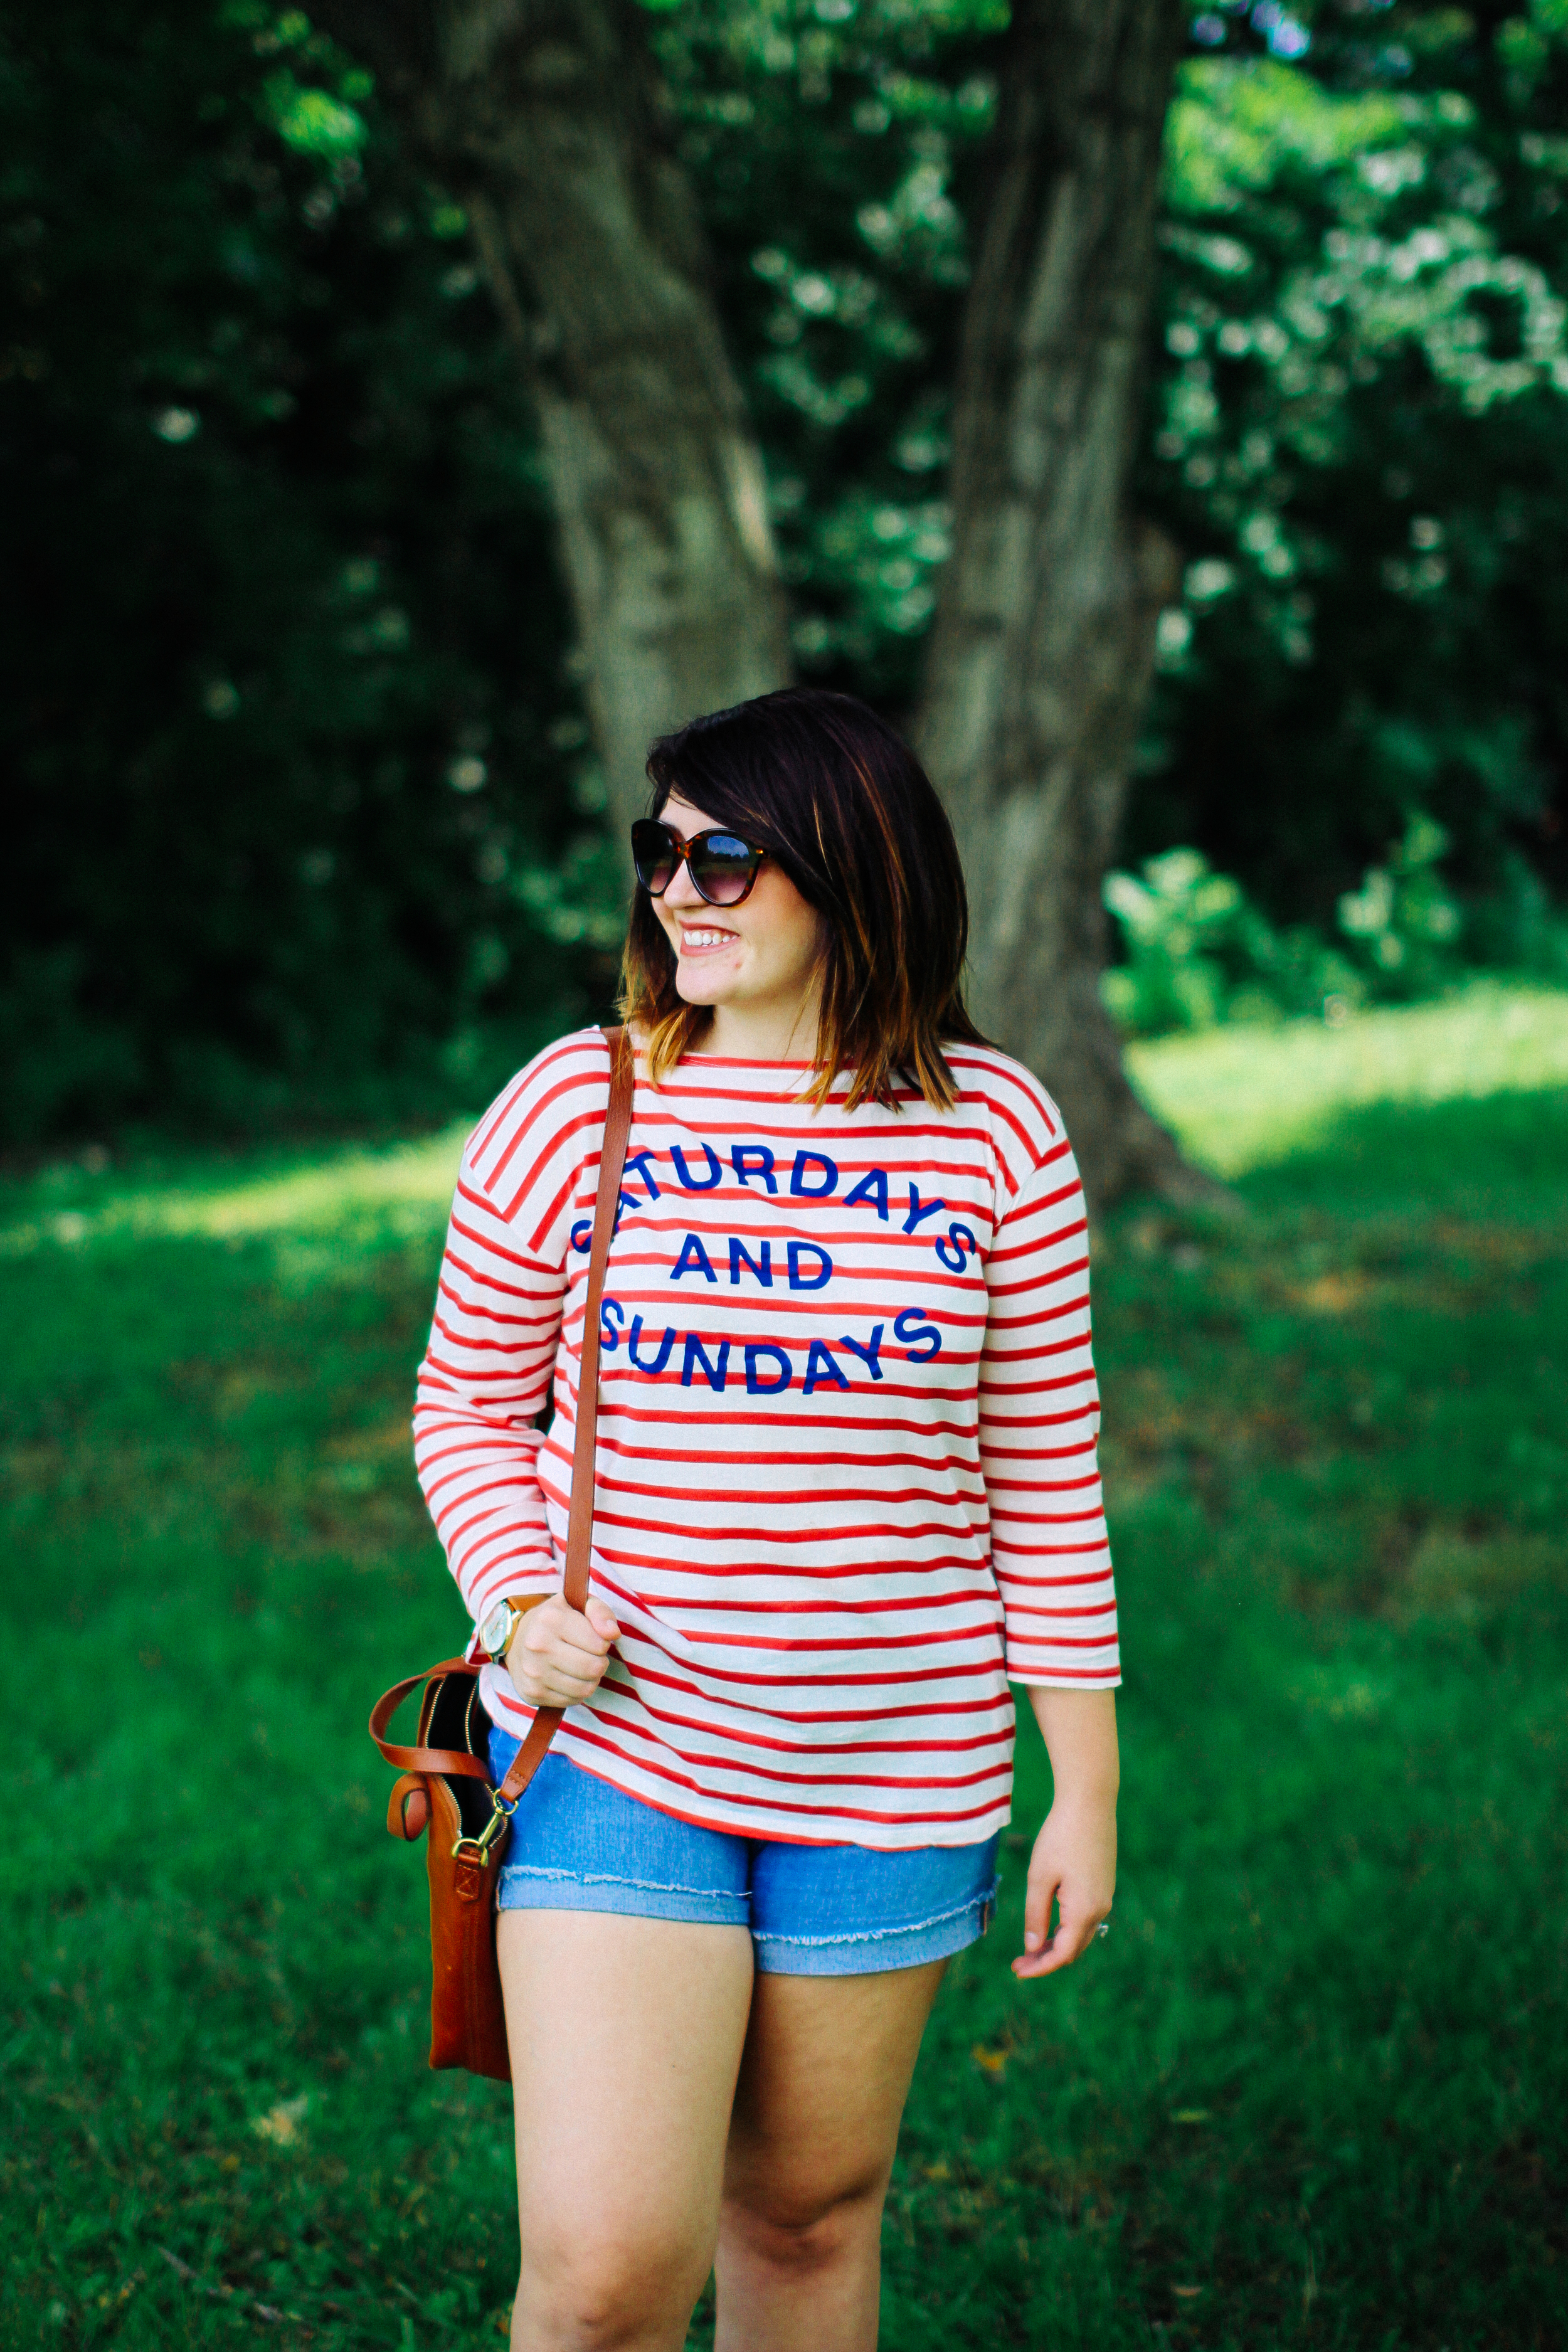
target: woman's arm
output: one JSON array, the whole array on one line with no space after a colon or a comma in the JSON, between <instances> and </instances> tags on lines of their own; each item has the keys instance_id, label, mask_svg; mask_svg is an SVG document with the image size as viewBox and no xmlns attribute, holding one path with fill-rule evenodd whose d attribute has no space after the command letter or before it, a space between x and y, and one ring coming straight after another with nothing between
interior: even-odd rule
<instances>
[{"instance_id":1,"label":"woman's arm","mask_svg":"<svg viewBox=\"0 0 1568 2352\"><path fill-rule=\"evenodd\" d=\"M1099 1397L1090 1343L1088 1218L1078 1169L1054 1107L1025 1072L1013 1074L1012 1120L995 1121L1000 1165L1011 1182L987 1255L988 1322L980 1378L980 1447L990 1519L992 1559L1004 1611L1006 1674L1026 1687L1054 1767L1055 1802L1035 1845L1028 1878L1024 1953L1012 1963L1020 1978L1050 1973L1076 1959L1110 1908L1114 1887L1118 1765L1113 1686L1120 1679L1114 1583L1098 1470ZM1037 1157L1019 1167L1014 1132L1020 1129Z\"/></svg>"},{"instance_id":2,"label":"woman's arm","mask_svg":"<svg viewBox=\"0 0 1568 2352\"><path fill-rule=\"evenodd\" d=\"M548 1396L562 1318L563 1274L543 1256L528 1250L489 1197L466 1155L451 1218L427 1349L417 1376L414 1427L416 1472L455 1580L476 1623L500 1597L549 1593L560 1588L537 1465L542 1438L536 1420Z\"/></svg>"},{"instance_id":3,"label":"woman's arm","mask_svg":"<svg viewBox=\"0 0 1568 2352\"><path fill-rule=\"evenodd\" d=\"M1056 1126L1037 1164L1020 1180L994 1230L986 1260L988 1318L979 1380L980 1457L989 1514L992 1563L1004 1612L1006 1673L1012 1682L1079 1691L1112 1688L1120 1679L1115 1590L1097 1459L1100 1402L1091 1350L1087 1215L1078 1171L1065 1137Z\"/></svg>"},{"instance_id":4,"label":"woman's arm","mask_svg":"<svg viewBox=\"0 0 1568 2352\"><path fill-rule=\"evenodd\" d=\"M1110 1909L1116 1874L1116 1809L1120 1770L1114 1692L1031 1686L1027 1692L1050 1757L1054 1779L1054 1802L1035 1843L1027 1878L1024 1953L1011 1963L1018 1978L1040 1977L1068 1965L1080 1955ZM1053 1933L1051 1924L1053 1906L1059 1915Z\"/></svg>"},{"instance_id":5,"label":"woman's arm","mask_svg":"<svg viewBox=\"0 0 1568 2352\"><path fill-rule=\"evenodd\" d=\"M579 1195L593 1185L608 1093L608 1051L600 1032L562 1039L533 1060L479 1123L463 1153L428 1346L418 1377L414 1437L418 1475L455 1580L477 1623L501 1596L543 1598L560 1593L561 1578L540 1477L538 1418L551 1391L568 1287L567 1263L586 1263ZM532 1626L531 1649L544 1630Z\"/></svg>"}]
</instances>

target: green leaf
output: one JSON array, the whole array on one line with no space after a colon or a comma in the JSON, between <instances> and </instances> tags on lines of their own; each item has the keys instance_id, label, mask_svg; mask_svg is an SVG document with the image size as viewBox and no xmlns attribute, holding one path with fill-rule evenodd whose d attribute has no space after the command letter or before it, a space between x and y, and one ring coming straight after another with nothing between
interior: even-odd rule
<instances>
[{"instance_id":1,"label":"green leaf","mask_svg":"<svg viewBox=\"0 0 1568 2352\"><path fill-rule=\"evenodd\" d=\"M270 76L263 86L263 100L274 129L291 149L330 160L356 153L367 141L368 129L362 116L352 107L320 89L300 85L291 72L285 68Z\"/></svg>"}]
</instances>

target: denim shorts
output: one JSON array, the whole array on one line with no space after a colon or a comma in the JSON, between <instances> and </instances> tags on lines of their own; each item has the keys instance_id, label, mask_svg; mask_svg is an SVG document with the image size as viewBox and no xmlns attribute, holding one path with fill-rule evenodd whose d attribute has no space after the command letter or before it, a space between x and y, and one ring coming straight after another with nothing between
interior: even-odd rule
<instances>
[{"instance_id":1,"label":"denim shorts","mask_svg":"<svg viewBox=\"0 0 1568 2352\"><path fill-rule=\"evenodd\" d=\"M587 1911L747 1927L760 1972L844 1977L907 1968L951 1956L978 1938L990 1923L996 1890L996 1835L978 1844L885 1852L849 1845L810 1845L707 1829L658 1811L552 1751L519 1800L500 1877L499 1907ZM506 1731L492 1727L489 1742L491 1776L500 1784L520 1745Z\"/></svg>"}]
</instances>

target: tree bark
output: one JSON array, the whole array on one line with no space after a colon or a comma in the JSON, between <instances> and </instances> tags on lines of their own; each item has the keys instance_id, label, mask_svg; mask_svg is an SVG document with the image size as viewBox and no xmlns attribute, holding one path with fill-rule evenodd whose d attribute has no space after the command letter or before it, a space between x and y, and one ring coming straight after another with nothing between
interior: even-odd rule
<instances>
[{"instance_id":1,"label":"tree bark","mask_svg":"<svg viewBox=\"0 0 1568 2352\"><path fill-rule=\"evenodd\" d=\"M1187 1199L1215 1192L1138 1100L1123 1074L1119 1040L1099 994L1107 929L1101 892L1127 797L1129 766L1152 665L1156 616L1178 585L1175 551L1127 511L1154 268L1154 233L1163 121L1188 12L1184 0L1017 0L1004 71L994 186L964 321L954 414L953 541L931 644L919 741L954 820L973 897L972 1002L981 1026L1044 1077L1062 1104L1092 1199L1100 1203L1136 1189Z\"/></svg>"},{"instance_id":2,"label":"tree bark","mask_svg":"<svg viewBox=\"0 0 1568 2352\"><path fill-rule=\"evenodd\" d=\"M537 404L561 546L586 667L585 695L618 835L646 803L645 758L652 738L686 719L776 688L791 677L785 608L774 568L761 457L722 341L694 201L660 133L656 76L631 0L319 0L311 15L377 70L384 95L447 187L469 208L480 257Z\"/></svg>"}]
</instances>

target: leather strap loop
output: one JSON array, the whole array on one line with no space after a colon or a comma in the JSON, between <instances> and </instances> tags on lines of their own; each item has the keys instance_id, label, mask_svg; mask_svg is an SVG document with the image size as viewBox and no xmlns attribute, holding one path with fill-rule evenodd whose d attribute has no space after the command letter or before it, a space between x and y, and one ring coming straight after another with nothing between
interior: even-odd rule
<instances>
[{"instance_id":1,"label":"leather strap loop","mask_svg":"<svg viewBox=\"0 0 1568 2352\"><path fill-rule=\"evenodd\" d=\"M455 1776L489 1780L486 1764L469 1752L397 1744L384 1738L386 1727L408 1694L435 1678L448 1675L476 1676L479 1669L465 1657L445 1659L395 1685L377 1700L369 1720L370 1734L386 1761L407 1772L438 1772Z\"/></svg>"},{"instance_id":2,"label":"leather strap loop","mask_svg":"<svg viewBox=\"0 0 1568 2352\"><path fill-rule=\"evenodd\" d=\"M387 1826L389 1834L412 1843L424 1833L428 1822L430 1808L427 1783L423 1775L405 1772L394 1785L388 1800Z\"/></svg>"}]
</instances>

